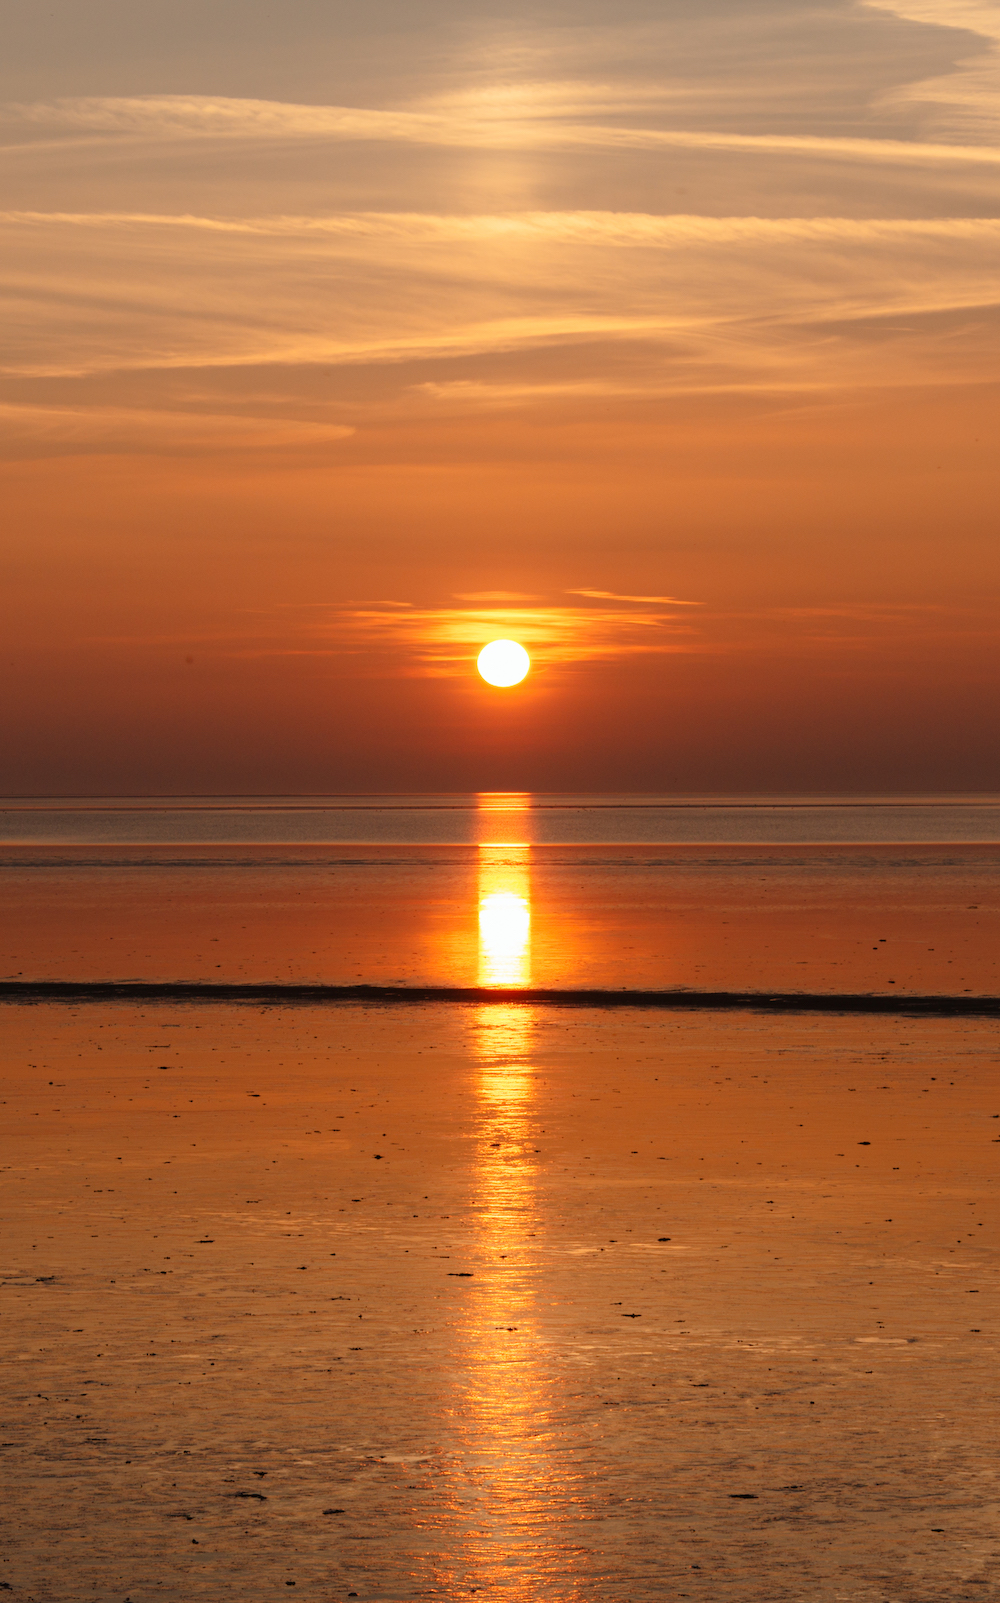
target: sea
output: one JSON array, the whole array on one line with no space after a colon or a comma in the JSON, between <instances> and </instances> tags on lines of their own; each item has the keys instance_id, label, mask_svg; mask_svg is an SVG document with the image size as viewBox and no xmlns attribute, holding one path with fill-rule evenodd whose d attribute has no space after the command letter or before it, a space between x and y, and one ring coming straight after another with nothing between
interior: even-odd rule
<instances>
[{"instance_id":1,"label":"sea","mask_svg":"<svg viewBox=\"0 0 1000 1603\"><path fill-rule=\"evenodd\" d=\"M2 1193L0 1461L5 1469L0 1588L29 1603L333 1599L773 1603L948 1603L1000 1594L993 1395L1000 1337L997 1165L1000 1160L1000 797L461 796L9 798L0 805L0 1189Z\"/></svg>"},{"instance_id":2,"label":"sea","mask_svg":"<svg viewBox=\"0 0 1000 1603\"><path fill-rule=\"evenodd\" d=\"M267 798L144 798L6 801L0 809L0 856L6 911L0 945L0 978L298 982L345 984L733 990L989 992L997 987L995 906L1000 855L999 798L697 798L693 797L484 795Z\"/></svg>"}]
</instances>

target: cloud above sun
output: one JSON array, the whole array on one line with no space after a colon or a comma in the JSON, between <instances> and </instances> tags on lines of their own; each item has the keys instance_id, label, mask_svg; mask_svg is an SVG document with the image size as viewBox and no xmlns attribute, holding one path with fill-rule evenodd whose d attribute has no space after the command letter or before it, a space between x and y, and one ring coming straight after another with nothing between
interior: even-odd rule
<instances>
[{"instance_id":1,"label":"cloud above sun","mask_svg":"<svg viewBox=\"0 0 1000 1603\"><path fill-rule=\"evenodd\" d=\"M559 29L546 20L469 30L436 81L406 72L393 90L363 103L184 93L37 96L0 106L0 136L11 171L8 209L0 215L0 293L11 335L2 379L60 385L59 394L7 394L14 453L176 450L189 413L204 448L322 450L339 430L565 407L590 408L701 395L825 397L860 387L989 382L994 372L984 328L997 308L995 185L1000 166L1000 26L985 0L881 0L781 22L754 0L731 18L733 51L720 50L718 28L695 8ZM392 375L392 406L327 389L323 408L310 388L318 367L341 376L340 392L363 367ZM133 415L82 383L118 373L144 377ZM241 396L234 412L232 373L269 369L278 381ZM61 182L66 163L101 172L97 191ZM843 73L861 83L864 108L845 111ZM609 189L593 177L595 156L621 175ZM177 373L201 379L199 400L178 390Z\"/></svg>"},{"instance_id":2,"label":"cloud above sun","mask_svg":"<svg viewBox=\"0 0 1000 1603\"><path fill-rule=\"evenodd\" d=\"M426 608L347 607L332 609L319 633L327 638L321 650L353 652L376 650L408 677L455 677L467 675L479 651L490 639L513 638L527 649L536 668L553 668L699 650L699 642L690 626L676 620L669 612L603 607L577 607L558 603L545 606L509 605Z\"/></svg>"}]
</instances>

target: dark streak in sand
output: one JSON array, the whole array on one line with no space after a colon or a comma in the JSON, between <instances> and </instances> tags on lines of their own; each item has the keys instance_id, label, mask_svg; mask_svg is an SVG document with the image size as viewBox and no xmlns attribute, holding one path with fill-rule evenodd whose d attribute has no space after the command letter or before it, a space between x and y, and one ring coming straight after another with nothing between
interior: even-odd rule
<instances>
[{"instance_id":1,"label":"dark streak in sand","mask_svg":"<svg viewBox=\"0 0 1000 1603\"><path fill-rule=\"evenodd\" d=\"M0 981L0 1003L149 1001L209 1003L291 1004L427 1002L511 1005L515 1003L608 1008L635 1007L680 1010L752 1010L772 1013L795 1012L937 1016L1000 1016L1000 996L980 996L783 992L602 989L352 985L348 986L306 983L55 981Z\"/></svg>"}]
</instances>

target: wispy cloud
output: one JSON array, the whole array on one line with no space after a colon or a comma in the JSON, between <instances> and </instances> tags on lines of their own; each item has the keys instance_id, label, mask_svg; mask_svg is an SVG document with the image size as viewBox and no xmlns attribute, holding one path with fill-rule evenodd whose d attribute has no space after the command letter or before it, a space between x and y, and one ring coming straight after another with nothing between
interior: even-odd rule
<instances>
[{"instance_id":1,"label":"wispy cloud","mask_svg":"<svg viewBox=\"0 0 1000 1603\"><path fill-rule=\"evenodd\" d=\"M479 650L492 638L515 638L526 647L536 667L542 668L700 650L700 644L690 628L661 613L563 606L498 606L475 608L418 608L389 612L380 606L333 608L314 648L321 653L377 653L383 663L410 677L449 677L467 674Z\"/></svg>"},{"instance_id":2,"label":"wispy cloud","mask_svg":"<svg viewBox=\"0 0 1000 1603\"><path fill-rule=\"evenodd\" d=\"M63 407L0 403L0 455L69 455L80 454L197 455L204 452L272 450L293 447L312 450L345 441L356 432L352 427L298 420L209 412L174 412L166 410L100 406Z\"/></svg>"},{"instance_id":3,"label":"wispy cloud","mask_svg":"<svg viewBox=\"0 0 1000 1603\"><path fill-rule=\"evenodd\" d=\"M391 212L348 212L331 215L232 217L134 212L79 212L8 210L0 212L0 224L26 228L75 230L78 234L118 232L139 240L148 231L166 247L170 243L165 236L203 233L220 236L220 249L228 236L312 245L319 250L330 244L362 253L374 242L387 240L400 244L486 244L491 246L525 242L677 247L748 242L849 244L853 243L958 239L972 242L994 238L1000 221L992 217L899 218L714 216L686 213L643 213L616 211L523 211L501 214L450 214Z\"/></svg>"},{"instance_id":4,"label":"wispy cloud","mask_svg":"<svg viewBox=\"0 0 1000 1603\"><path fill-rule=\"evenodd\" d=\"M477 149L695 150L828 158L886 166L940 164L1000 165L1000 150L994 146L807 134L740 133L723 129L655 128L567 121L564 84L538 86L534 97L464 97L423 110L386 110L206 96L82 97L11 106L5 110L9 123L150 141L205 140L264 142L275 141L380 142ZM17 141L7 149L30 148Z\"/></svg>"},{"instance_id":5,"label":"wispy cloud","mask_svg":"<svg viewBox=\"0 0 1000 1603\"><path fill-rule=\"evenodd\" d=\"M885 104L893 106L923 106L930 125L956 141L988 141L995 146L1000 135L1000 10L993 0L863 0L869 9L887 12L902 19L953 29L964 29L988 42L991 47L960 61L954 71L897 88L882 97Z\"/></svg>"},{"instance_id":6,"label":"wispy cloud","mask_svg":"<svg viewBox=\"0 0 1000 1603\"><path fill-rule=\"evenodd\" d=\"M492 638L514 638L526 645L537 673L672 655L825 659L832 665L879 657L890 661L901 652L945 643L996 642L998 626L978 608L941 603L847 600L821 605L763 606L746 610L706 609L696 627L658 611L545 604L532 606L430 607L396 601L361 604L293 604L247 616L245 626L219 630L87 637L90 645L195 648L212 657L251 660L274 658L331 659L344 676L359 678L468 678L480 650Z\"/></svg>"},{"instance_id":7,"label":"wispy cloud","mask_svg":"<svg viewBox=\"0 0 1000 1603\"><path fill-rule=\"evenodd\" d=\"M665 604L673 606L701 606L700 602L684 600L669 596L637 595L625 595L602 590L588 589L577 589L566 592L569 594L594 599L650 604Z\"/></svg>"},{"instance_id":8,"label":"wispy cloud","mask_svg":"<svg viewBox=\"0 0 1000 1603\"><path fill-rule=\"evenodd\" d=\"M577 211L478 216L359 213L320 218L240 218L20 212L0 213L9 372L44 375L180 368L401 362L604 342L660 344L664 356L643 369L645 394L738 386L769 388L912 381L927 352L917 339L887 338L892 363L872 364L870 327L861 353L848 337L852 325L965 312L996 304L1000 220L990 218L899 219L706 217ZM413 404L509 404L525 397L627 393L631 383L603 360L568 382L526 367L503 383L441 379L409 386ZM988 361L981 338L950 331L947 360L964 377L985 372Z\"/></svg>"}]
</instances>

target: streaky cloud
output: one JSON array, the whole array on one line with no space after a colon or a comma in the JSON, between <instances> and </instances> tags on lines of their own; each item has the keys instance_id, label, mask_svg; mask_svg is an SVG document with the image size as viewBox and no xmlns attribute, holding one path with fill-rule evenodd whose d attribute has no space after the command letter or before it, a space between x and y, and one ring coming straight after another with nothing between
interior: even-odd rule
<instances>
[{"instance_id":1,"label":"streaky cloud","mask_svg":"<svg viewBox=\"0 0 1000 1603\"><path fill-rule=\"evenodd\" d=\"M867 8L887 12L899 18L942 27L962 28L990 42L991 49L960 62L956 71L906 85L883 97L883 103L890 106L923 106L928 113L930 125L941 129L954 139L1000 139L1000 9L986 0L863 0Z\"/></svg>"},{"instance_id":2,"label":"streaky cloud","mask_svg":"<svg viewBox=\"0 0 1000 1603\"><path fill-rule=\"evenodd\" d=\"M384 611L382 607L331 607L325 642L315 648L322 654L341 651L356 653L364 649L396 654L402 672L415 677L447 677L464 674L480 648L492 638L513 637L529 649L534 665L553 667L704 649L690 628L658 613L572 607L563 605L533 606L495 606L487 607L413 608L405 613Z\"/></svg>"},{"instance_id":3,"label":"streaky cloud","mask_svg":"<svg viewBox=\"0 0 1000 1603\"><path fill-rule=\"evenodd\" d=\"M477 115L474 99L436 110L376 109L345 106L303 105L277 101L207 96L164 95L133 97L80 97L6 106L3 119L17 127L63 128L150 141L215 138L259 142L286 140L366 141L480 148L648 150L668 149L801 155L891 166L964 163L1000 165L1000 148L995 145L935 142L838 135L755 133L701 129L635 127L579 122L539 115L537 101L526 108L491 100ZM10 151L33 148L16 142L4 147Z\"/></svg>"},{"instance_id":4,"label":"streaky cloud","mask_svg":"<svg viewBox=\"0 0 1000 1603\"><path fill-rule=\"evenodd\" d=\"M650 595L625 595L604 590L588 589L575 589L567 592L569 594L594 599L621 601L646 604L666 604L674 606L702 606L701 602L680 599L672 596Z\"/></svg>"},{"instance_id":5,"label":"streaky cloud","mask_svg":"<svg viewBox=\"0 0 1000 1603\"><path fill-rule=\"evenodd\" d=\"M742 389L804 391L920 381L977 382L993 376L983 325L996 308L1000 220L994 217L902 218L704 216L584 210L475 215L363 212L333 216L225 218L182 214L10 211L0 214L4 266L0 279L9 331L6 374L45 377L138 371L381 366L506 354L519 360L501 372L409 374L395 403L399 412L461 415L479 409ZM609 364L599 353L611 347L659 349L656 362ZM594 354L568 369L540 363L540 354L571 345ZM366 416L362 401L329 424L360 427ZM281 398L263 396L258 409L281 408ZM873 365L870 353L879 342L887 356Z\"/></svg>"},{"instance_id":6,"label":"streaky cloud","mask_svg":"<svg viewBox=\"0 0 1000 1603\"><path fill-rule=\"evenodd\" d=\"M4 440L0 455L94 454L167 455L227 451L259 451L292 447L312 449L348 439L356 433L354 427L320 421L285 419L209 411L178 411L118 406L64 406L0 403L0 432Z\"/></svg>"}]
</instances>

